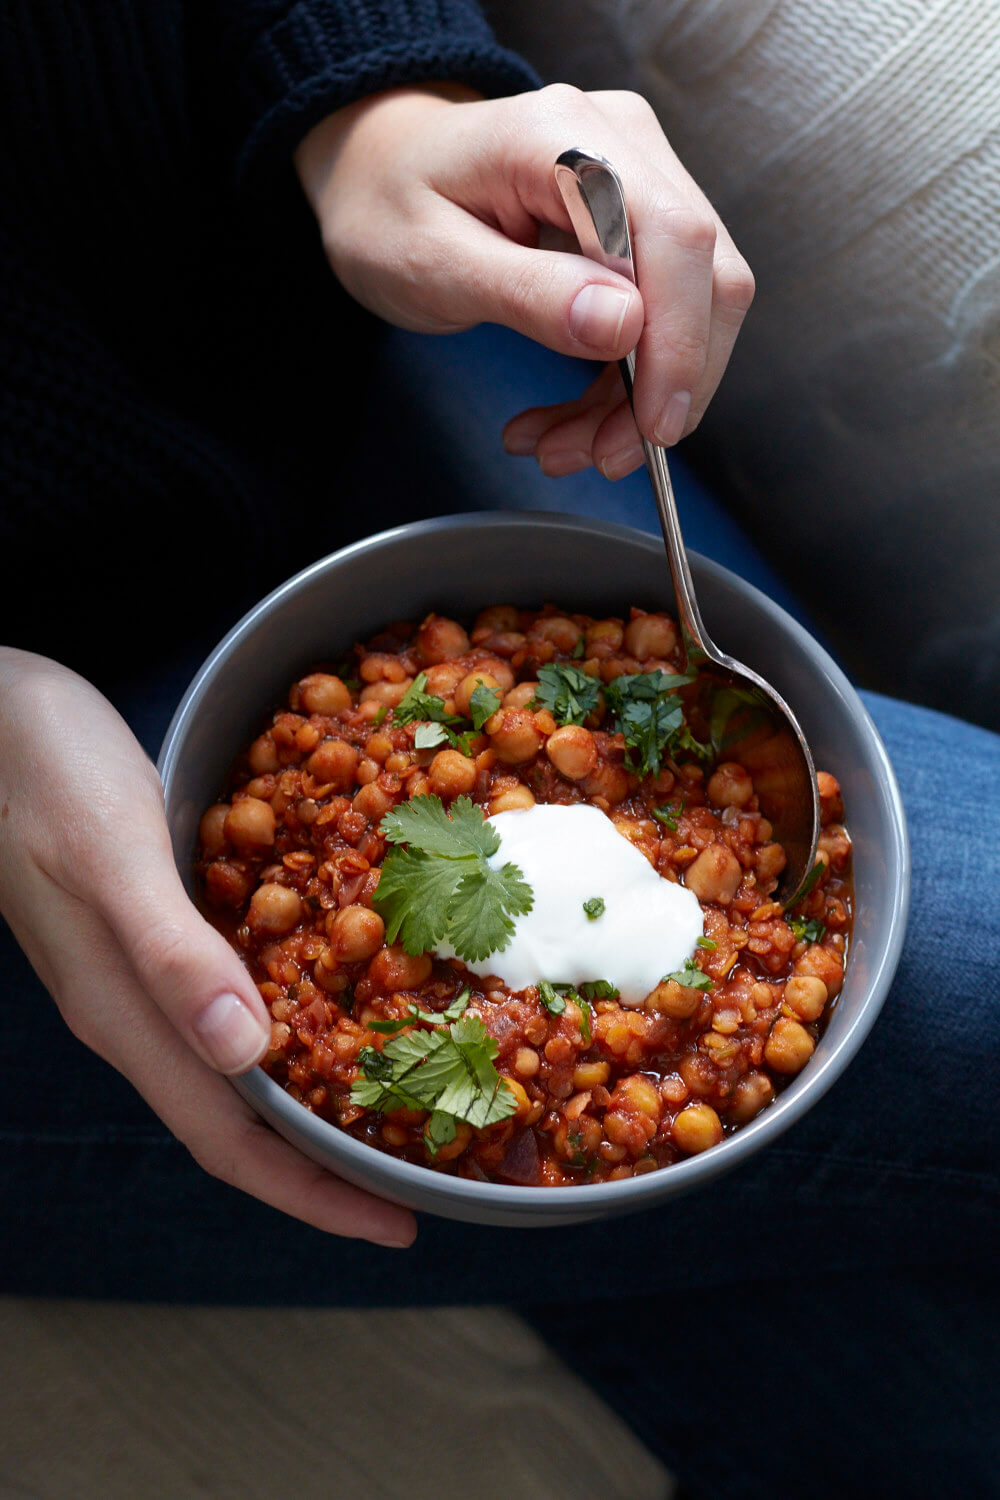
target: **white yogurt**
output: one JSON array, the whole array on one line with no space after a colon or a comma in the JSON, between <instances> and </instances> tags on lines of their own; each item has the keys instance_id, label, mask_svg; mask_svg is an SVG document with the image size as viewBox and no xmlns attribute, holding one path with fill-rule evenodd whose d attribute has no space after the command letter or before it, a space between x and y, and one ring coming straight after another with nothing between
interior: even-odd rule
<instances>
[{"instance_id":1,"label":"white yogurt","mask_svg":"<svg viewBox=\"0 0 1000 1500\"><path fill-rule=\"evenodd\" d=\"M702 911L693 892L663 878L599 809L583 805L537 805L525 810L500 813L489 819L500 837L500 848L488 863L498 869L509 861L518 865L534 894L532 911L516 919L515 932L506 948L466 967L478 975L497 974L513 992L544 980L575 985L602 978L621 991L622 1003L638 1005L667 973L682 968L703 931ZM585 913L583 904L598 896L606 903L603 914L593 921ZM441 948L442 956L456 956Z\"/></svg>"}]
</instances>

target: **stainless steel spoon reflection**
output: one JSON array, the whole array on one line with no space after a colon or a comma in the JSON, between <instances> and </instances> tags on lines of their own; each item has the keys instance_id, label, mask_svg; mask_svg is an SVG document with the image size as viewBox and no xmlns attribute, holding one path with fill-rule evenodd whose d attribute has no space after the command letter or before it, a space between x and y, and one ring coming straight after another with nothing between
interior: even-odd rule
<instances>
[{"instance_id":1,"label":"stainless steel spoon reflection","mask_svg":"<svg viewBox=\"0 0 1000 1500\"><path fill-rule=\"evenodd\" d=\"M802 729L782 696L759 674L721 651L706 632L698 607L664 449L643 438L646 463L653 488L665 542L687 668L697 670L703 701L702 718L711 718L726 759L738 760L752 775L761 810L773 826L775 839L783 845L787 858L774 896L787 904L800 892L814 866L819 829L819 802L814 763ZM556 179L583 254L636 283L626 203L619 175L606 159L576 148L560 154L555 167ZM633 400L635 355L633 350L619 364L630 404Z\"/></svg>"}]
</instances>

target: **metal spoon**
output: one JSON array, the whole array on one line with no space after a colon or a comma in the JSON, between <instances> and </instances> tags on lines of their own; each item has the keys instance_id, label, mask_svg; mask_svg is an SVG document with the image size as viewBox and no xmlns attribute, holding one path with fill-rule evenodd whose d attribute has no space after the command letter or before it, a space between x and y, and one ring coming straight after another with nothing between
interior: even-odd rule
<instances>
[{"instance_id":1,"label":"metal spoon","mask_svg":"<svg viewBox=\"0 0 1000 1500\"><path fill-rule=\"evenodd\" d=\"M664 449L642 439L666 547L687 668L696 670L727 722L717 727L728 758L739 760L751 774L762 812L773 825L774 837L785 848L786 862L775 895L789 906L798 897L814 866L819 829L819 802L814 763L801 727L781 695L757 673L720 651L706 631L698 607ZM636 283L625 196L616 170L602 157L576 148L560 154L555 167L556 179L583 254ZM633 404L634 350L619 363L629 401Z\"/></svg>"}]
</instances>

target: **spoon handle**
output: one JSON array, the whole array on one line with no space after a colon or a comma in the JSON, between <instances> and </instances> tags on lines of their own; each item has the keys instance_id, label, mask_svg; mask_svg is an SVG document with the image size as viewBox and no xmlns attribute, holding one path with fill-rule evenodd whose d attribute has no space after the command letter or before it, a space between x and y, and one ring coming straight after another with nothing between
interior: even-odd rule
<instances>
[{"instance_id":1,"label":"spoon handle","mask_svg":"<svg viewBox=\"0 0 1000 1500\"><path fill-rule=\"evenodd\" d=\"M624 193L617 172L603 157L574 148L560 154L555 167L556 179L583 254L637 284ZM722 661L722 654L708 635L700 615L664 449L643 437L643 447L664 537L688 666L696 666L705 660ZM633 390L636 353L632 350L618 363L628 398L634 410Z\"/></svg>"}]
</instances>

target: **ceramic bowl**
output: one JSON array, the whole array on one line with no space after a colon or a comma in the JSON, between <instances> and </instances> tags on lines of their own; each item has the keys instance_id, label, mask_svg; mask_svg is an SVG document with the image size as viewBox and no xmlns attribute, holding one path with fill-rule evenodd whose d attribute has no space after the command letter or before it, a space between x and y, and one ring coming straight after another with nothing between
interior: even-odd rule
<instances>
[{"instance_id":1,"label":"ceramic bowl","mask_svg":"<svg viewBox=\"0 0 1000 1500\"><path fill-rule=\"evenodd\" d=\"M273 1127L310 1157L351 1182L416 1209L470 1222L518 1226L562 1224L642 1210L707 1183L764 1148L815 1104L853 1059L879 1012L899 960L909 897L908 843L898 787L881 741L859 697L826 651L778 605L719 565L693 554L691 564L703 617L720 646L770 679L797 712L818 764L841 781L854 850L856 917L845 982L814 1055L802 1073L755 1120L704 1153L636 1178L582 1186L526 1187L466 1180L402 1161L361 1143L307 1111L258 1068L233 1081L236 1088ZM468 619L488 603L545 604L595 615L627 614L629 606L672 609L672 593L660 539L612 524L550 514L488 513L424 521L376 535L322 559L278 588L240 621L213 651L188 689L167 732L159 760L176 862L191 892L196 834L201 812L217 798L233 756L254 736L294 679L395 619L418 619L431 610Z\"/></svg>"}]
</instances>

